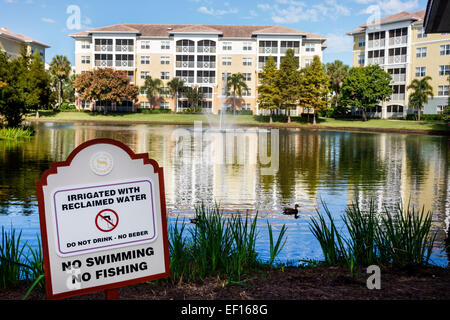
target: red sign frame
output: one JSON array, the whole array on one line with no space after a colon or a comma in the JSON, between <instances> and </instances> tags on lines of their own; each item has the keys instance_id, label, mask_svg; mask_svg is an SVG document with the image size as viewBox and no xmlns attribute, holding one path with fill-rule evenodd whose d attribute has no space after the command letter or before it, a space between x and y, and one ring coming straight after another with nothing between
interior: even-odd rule
<instances>
[{"instance_id":1,"label":"red sign frame","mask_svg":"<svg viewBox=\"0 0 450 320\"><path fill-rule=\"evenodd\" d=\"M147 153L136 154L125 144L116 140L105 138L99 138L84 142L72 151L65 161L51 163L50 169L47 169L36 183L37 196L40 222L41 239L43 254L44 270L46 285L46 291L47 299L62 299L101 291L105 291L111 293L111 290L126 286L167 277L170 277L170 263L168 239L167 226L167 219L165 195L163 169L154 159L150 159ZM127 153L132 160L142 159L145 165L152 165L154 169L154 173L158 173L162 226L162 231L164 255L165 271L162 273L99 286L75 290L63 293L53 294L51 279L50 260L49 255L47 229L46 220L43 187L47 185L47 179L49 175L57 174L58 168L70 166L72 161L79 152L86 148L98 144L110 144L118 147Z\"/></svg>"}]
</instances>

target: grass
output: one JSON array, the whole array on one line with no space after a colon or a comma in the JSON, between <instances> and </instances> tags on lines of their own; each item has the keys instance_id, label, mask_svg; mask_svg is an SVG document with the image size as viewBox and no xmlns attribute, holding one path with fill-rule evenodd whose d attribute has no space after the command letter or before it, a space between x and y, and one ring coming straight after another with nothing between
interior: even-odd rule
<instances>
[{"instance_id":1,"label":"grass","mask_svg":"<svg viewBox=\"0 0 450 320\"><path fill-rule=\"evenodd\" d=\"M206 124L213 123L217 125L221 119L218 115L188 114L154 114L132 113L111 113L104 115L100 113L82 112L56 112L43 109L40 113L40 120L57 121L105 121L143 123L184 124L192 124L196 121L201 121ZM435 121L431 120L419 121L380 119L372 119L368 121L325 118L319 118L317 124L318 127L334 129L344 128L345 129L357 129L396 130L432 131L450 131L449 126L443 121ZM268 117L247 115L239 115L235 116L227 114L223 119L224 123L230 123L234 125L255 126L268 125ZM305 118L297 117L292 117L292 124L287 124L284 117L275 117L273 127L301 127L305 128L312 127L312 124L305 121ZM30 115L28 119L32 120L35 117Z\"/></svg>"},{"instance_id":2,"label":"grass","mask_svg":"<svg viewBox=\"0 0 450 320\"><path fill-rule=\"evenodd\" d=\"M362 211L357 201L346 208L345 214L342 218L347 232L343 232L337 228L331 213L324 203L324 214L317 211L318 217L311 219L310 230L319 242L327 265L344 265L349 267L351 274L356 267L366 267L370 265L391 265L399 267L428 265L435 240L437 234L431 232L432 213L418 210L408 204L405 208L400 203L393 209L386 208L380 213L376 212L374 203L372 200L367 211Z\"/></svg>"},{"instance_id":3,"label":"grass","mask_svg":"<svg viewBox=\"0 0 450 320\"><path fill-rule=\"evenodd\" d=\"M0 140L14 140L22 138L27 138L31 137L34 133L34 130L30 127L24 126L26 127L8 128L0 128Z\"/></svg>"},{"instance_id":4,"label":"grass","mask_svg":"<svg viewBox=\"0 0 450 320\"><path fill-rule=\"evenodd\" d=\"M227 217L220 210L219 206L206 207L202 204L196 207L196 224L186 233L186 225L184 221L180 223L177 221L169 226L169 242L171 265L171 280L176 282L187 281L193 281L213 275L225 275L229 282L240 282L242 274L260 269L268 264L259 260L255 247L257 238L256 226L258 217L251 218L247 215L237 214ZM269 265L271 265L281 250L286 227L284 226L275 242L275 246L271 240ZM273 239L270 224L268 224L271 239Z\"/></svg>"}]
</instances>

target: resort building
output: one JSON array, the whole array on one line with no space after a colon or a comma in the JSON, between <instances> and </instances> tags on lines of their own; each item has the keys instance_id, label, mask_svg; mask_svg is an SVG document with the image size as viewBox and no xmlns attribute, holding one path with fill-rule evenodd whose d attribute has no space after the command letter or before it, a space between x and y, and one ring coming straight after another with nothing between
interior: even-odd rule
<instances>
[{"instance_id":1,"label":"resort building","mask_svg":"<svg viewBox=\"0 0 450 320\"><path fill-rule=\"evenodd\" d=\"M346 33L353 36L353 66L362 66L372 64L378 64L393 76L391 85L394 91L389 101L383 102L371 110L369 116L379 118L403 117L417 111L409 107L408 98L409 93L407 88L413 79L419 79L425 76L430 76L434 95L423 108L423 114L438 114L447 106L449 93L450 57L450 33L426 34L423 27L425 10L414 12L403 12L361 25L358 29Z\"/></svg>"},{"instance_id":2,"label":"resort building","mask_svg":"<svg viewBox=\"0 0 450 320\"><path fill-rule=\"evenodd\" d=\"M38 50L43 60L45 61L45 50L51 46L33 39L29 37L22 34L18 34L14 33L5 27L0 27L0 50L5 53L12 58L20 56L23 48L25 48L28 54L33 54L35 50Z\"/></svg>"},{"instance_id":3,"label":"resort building","mask_svg":"<svg viewBox=\"0 0 450 320\"><path fill-rule=\"evenodd\" d=\"M273 56L278 66L287 49L292 48L299 59L299 68L312 62L314 55L318 55L322 60L322 52L325 47L325 37L280 26L221 25L121 24L89 30L69 35L75 39L75 69L77 74L97 68L108 67L126 71L131 82L139 87L143 85L147 76L161 79L165 84L175 77L182 79L186 85L198 87L203 92L203 98L200 103L204 112L217 113L230 107L232 103L232 96L226 86L227 78L232 74L240 72L244 75L249 90L236 100L236 110L248 109L258 114L257 92L258 75L269 56ZM184 96L179 97L177 106L174 98L167 94L161 96L153 102L156 108L170 109L175 112L183 111L188 105L187 100ZM113 104L105 106L110 110L121 110L134 111L138 108L149 108L150 104L143 91L136 102L123 103L119 108ZM92 102L77 100L77 108L94 110L99 109L105 102Z\"/></svg>"}]
</instances>

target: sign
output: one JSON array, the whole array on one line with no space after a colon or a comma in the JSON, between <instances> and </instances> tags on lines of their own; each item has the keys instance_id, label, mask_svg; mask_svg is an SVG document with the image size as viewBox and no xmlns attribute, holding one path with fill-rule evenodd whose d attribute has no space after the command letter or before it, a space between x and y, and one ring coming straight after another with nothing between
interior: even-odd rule
<instances>
[{"instance_id":1,"label":"sign","mask_svg":"<svg viewBox=\"0 0 450 320\"><path fill-rule=\"evenodd\" d=\"M136 154L123 143L109 139L95 139L86 142L77 147L64 162L53 163L36 184L38 200L47 292L47 298L58 299L120 287L169 276L169 257L163 172L156 161L148 158L148 154Z\"/></svg>"}]
</instances>

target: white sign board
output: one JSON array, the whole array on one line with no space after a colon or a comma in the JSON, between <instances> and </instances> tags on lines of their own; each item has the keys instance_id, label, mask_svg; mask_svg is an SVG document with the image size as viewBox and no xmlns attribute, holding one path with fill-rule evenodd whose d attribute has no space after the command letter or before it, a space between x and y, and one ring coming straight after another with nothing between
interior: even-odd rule
<instances>
[{"instance_id":1,"label":"white sign board","mask_svg":"<svg viewBox=\"0 0 450 320\"><path fill-rule=\"evenodd\" d=\"M75 149L65 162L55 163L43 175L37 186L47 292L48 298L62 298L114 288L169 276L169 259L163 173L156 161L149 159L147 154L135 154L125 145L117 141L109 139L95 139L84 143Z\"/></svg>"}]
</instances>

